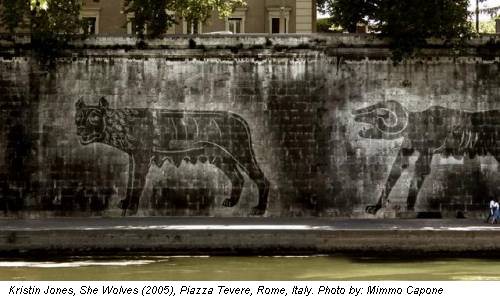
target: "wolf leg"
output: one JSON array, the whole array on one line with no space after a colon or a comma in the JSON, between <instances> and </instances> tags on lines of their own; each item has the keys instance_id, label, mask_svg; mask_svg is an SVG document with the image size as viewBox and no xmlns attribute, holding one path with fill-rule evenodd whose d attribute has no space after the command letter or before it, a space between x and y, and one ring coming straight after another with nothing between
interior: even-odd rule
<instances>
[{"instance_id":1,"label":"wolf leg","mask_svg":"<svg viewBox=\"0 0 500 299\"><path fill-rule=\"evenodd\" d=\"M235 162L231 159L225 159L218 167L223 171L230 180L232 185L231 193L229 198L225 199L222 204L223 206L227 207L231 207L235 206L238 202L243 188L244 182L244 178L238 169Z\"/></svg>"},{"instance_id":2,"label":"wolf leg","mask_svg":"<svg viewBox=\"0 0 500 299\"><path fill-rule=\"evenodd\" d=\"M224 157L224 160L229 160L233 163L237 173L228 175L228 177L236 176L243 182L244 179L241 175L237 166L247 174L251 180L255 182L259 191L259 198L257 206L253 208L251 213L254 215L260 215L264 214L267 207L267 201L269 190L269 182L266 178L255 160L252 148L250 146L240 147L229 146L225 147L219 145L213 146L215 144L209 144L206 148L210 147L216 150L218 154ZM222 169L222 163L213 162L214 165ZM237 189L232 191L238 194L242 191ZM249 140L248 142L249 146L251 143ZM239 185L234 183L233 190L235 185ZM235 198L232 195L231 198Z\"/></svg>"},{"instance_id":3,"label":"wolf leg","mask_svg":"<svg viewBox=\"0 0 500 299\"><path fill-rule=\"evenodd\" d=\"M430 174L430 166L432 158L432 154L420 154L420 155L416 162L415 167L415 174L412 179L408 195L407 202L407 211L413 211L419 192L427 175Z\"/></svg>"},{"instance_id":4,"label":"wolf leg","mask_svg":"<svg viewBox=\"0 0 500 299\"><path fill-rule=\"evenodd\" d=\"M251 162L245 165L247 167L248 175L256 184L258 188L259 192L259 197L257 206L253 207L252 212L253 215L263 215L267 207L268 199L269 188L270 184L269 182L260 168L257 164L254 158L252 158Z\"/></svg>"},{"instance_id":5,"label":"wolf leg","mask_svg":"<svg viewBox=\"0 0 500 299\"><path fill-rule=\"evenodd\" d=\"M412 180L411 183L407 199L407 210L409 211L413 211L418 195L420 189L425 179L426 175L415 175Z\"/></svg>"},{"instance_id":6,"label":"wolf leg","mask_svg":"<svg viewBox=\"0 0 500 299\"><path fill-rule=\"evenodd\" d=\"M371 205L366 207L366 212L372 214L376 214L379 209L382 208L384 202L386 202L392 190L396 183L399 179L402 173L403 169L407 168L409 164L409 157L415 152L411 149L401 148L397 156L395 161L392 166L391 171L380 196L379 197L377 202L375 205Z\"/></svg>"},{"instance_id":7,"label":"wolf leg","mask_svg":"<svg viewBox=\"0 0 500 299\"><path fill-rule=\"evenodd\" d=\"M133 215L137 213L138 208L140 199L145 183L150 164L147 162L147 159L142 159L131 156L129 160L129 177L127 191L127 197L124 201L122 215L126 215L128 210L128 215Z\"/></svg>"},{"instance_id":8,"label":"wolf leg","mask_svg":"<svg viewBox=\"0 0 500 299\"><path fill-rule=\"evenodd\" d=\"M133 158L133 156L129 155L128 175L127 186L127 190L125 199L122 200L121 205L122 212L122 216L126 216L127 212L128 207L129 209L131 198L132 198L133 182L135 174L135 162Z\"/></svg>"}]
</instances>

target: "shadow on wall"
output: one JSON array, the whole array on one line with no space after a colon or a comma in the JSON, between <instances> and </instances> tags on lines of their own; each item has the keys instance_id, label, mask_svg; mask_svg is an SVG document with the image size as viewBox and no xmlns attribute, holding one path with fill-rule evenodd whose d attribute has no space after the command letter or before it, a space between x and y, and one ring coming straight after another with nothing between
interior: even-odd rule
<instances>
[{"instance_id":1,"label":"shadow on wall","mask_svg":"<svg viewBox=\"0 0 500 299\"><path fill-rule=\"evenodd\" d=\"M331 175L328 171L329 141L332 127L323 123L328 111L325 107L325 79L313 74L306 81L302 78L294 79L288 77L282 80L271 80L268 87L267 108L264 112L269 122L270 135L266 137L271 145L277 149L277 157L280 161L279 165L283 168L279 170L282 177L277 179L283 180L280 184L281 212L282 216L313 216L322 215L327 209L332 207L333 198L332 189L327 182Z\"/></svg>"},{"instance_id":2,"label":"shadow on wall","mask_svg":"<svg viewBox=\"0 0 500 299\"><path fill-rule=\"evenodd\" d=\"M0 209L6 215L10 212L17 212L23 210L25 205L24 199L33 195L37 191L33 189L31 177L36 168L34 161L36 151L32 136L28 132L28 130L22 122L24 118L21 112L15 111L9 115L5 124L6 132L5 138L4 159L5 170L0 173Z\"/></svg>"}]
</instances>

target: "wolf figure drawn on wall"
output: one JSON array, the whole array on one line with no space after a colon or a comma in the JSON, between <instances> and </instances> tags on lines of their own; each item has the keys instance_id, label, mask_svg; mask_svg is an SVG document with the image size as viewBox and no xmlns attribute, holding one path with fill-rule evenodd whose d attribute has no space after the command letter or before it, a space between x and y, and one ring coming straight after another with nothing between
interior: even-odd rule
<instances>
[{"instance_id":1,"label":"wolf figure drawn on wall","mask_svg":"<svg viewBox=\"0 0 500 299\"><path fill-rule=\"evenodd\" d=\"M392 189L400 177L403 170L409 166L409 158L416 150L419 154L415 166L415 173L412 179L407 199L407 210L413 210L420 189L426 177L431 171L430 166L433 155L438 154L460 158L467 155L471 158L478 156L492 155L500 163L500 110L472 112L450 109L439 106L433 106L421 112L410 112L397 101L387 101L354 111L355 121L371 126L358 132L362 138L391 140L404 137L400 150L392 167L384 188L376 204L366 208L367 212L375 214L387 200Z\"/></svg>"},{"instance_id":2,"label":"wolf figure drawn on wall","mask_svg":"<svg viewBox=\"0 0 500 299\"><path fill-rule=\"evenodd\" d=\"M184 111L161 109L133 108L111 109L105 99L101 98L99 104L94 106L87 105L81 100L76 101L76 118L77 134L82 145L98 142L112 146L126 152L129 156L129 164L127 193L122 206L123 214L135 214L138 209L140 197L144 187L147 174L151 164L161 167L167 161L174 163L178 168L182 161L189 161L194 164L198 161L211 163L223 171L232 183L231 196L223 201L223 206L228 207L234 206L238 203L244 184L244 179L242 171L257 185L259 193L258 203L251 212L256 215L261 215L266 211L269 188L269 183L256 161L252 145L250 130L248 125L242 117L232 113L220 111Z\"/></svg>"}]
</instances>

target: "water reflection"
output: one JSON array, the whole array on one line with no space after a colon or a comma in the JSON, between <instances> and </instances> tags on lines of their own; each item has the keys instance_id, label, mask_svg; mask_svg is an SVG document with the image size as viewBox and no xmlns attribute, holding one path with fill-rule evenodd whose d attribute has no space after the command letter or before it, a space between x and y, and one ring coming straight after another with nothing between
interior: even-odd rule
<instances>
[{"instance_id":1,"label":"water reflection","mask_svg":"<svg viewBox=\"0 0 500 299\"><path fill-rule=\"evenodd\" d=\"M78 259L62 261L39 262L27 261L0 261L0 280L500 280L500 260L468 259L445 259L425 261L365 259L356 259L333 256L305 256L303 257L155 257L104 259Z\"/></svg>"}]
</instances>

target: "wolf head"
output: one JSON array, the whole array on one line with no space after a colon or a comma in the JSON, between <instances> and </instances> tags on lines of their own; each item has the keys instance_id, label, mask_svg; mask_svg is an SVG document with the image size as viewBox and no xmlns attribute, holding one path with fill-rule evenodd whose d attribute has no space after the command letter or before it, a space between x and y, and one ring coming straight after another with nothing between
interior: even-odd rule
<instances>
[{"instance_id":1,"label":"wolf head","mask_svg":"<svg viewBox=\"0 0 500 299\"><path fill-rule=\"evenodd\" d=\"M408 125L408 121L409 113L401 104L395 101L387 101L383 102L380 102L374 105L353 111L354 119L355 121L369 125L369 128L365 128L359 132L359 137L374 139L394 139L402 137L403 134Z\"/></svg>"},{"instance_id":2,"label":"wolf head","mask_svg":"<svg viewBox=\"0 0 500 299\"><path fill-rule=\"evenodd\" d=\"M76 102L76 114L75 121L77 128L77 134L80 138L80 142L84 145L89 144L95 142L101 142L104 140L106 123L105 121L106 111L109 105L105 98L101 98L97 106L87 106L81 99Z\"/></svg>"},{"instance_id":3,"label":"wolf head","mask_svg":"<svg viewBox=\"0 0 500 299\"><path fill-rule=\"evenodd\" d=\"M80 138L80 143L84 145L96 142L103 143L112 146L128 153L134 151L137 147L139 143L139 139L142 137L139 132L134 132L132 125L133 119L137 117L139 113L137 109L111 109L105 98L100 98L98 105L87 105L81 100L76 101L76 114L75 121L77 129L77 134Z\"/></svg>"}]
</instances>

